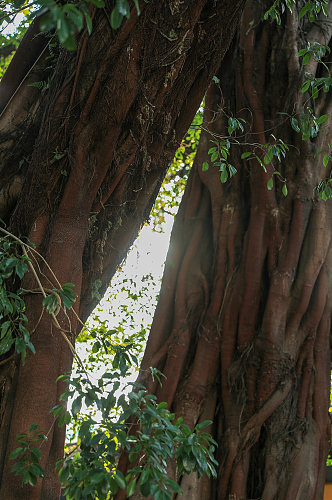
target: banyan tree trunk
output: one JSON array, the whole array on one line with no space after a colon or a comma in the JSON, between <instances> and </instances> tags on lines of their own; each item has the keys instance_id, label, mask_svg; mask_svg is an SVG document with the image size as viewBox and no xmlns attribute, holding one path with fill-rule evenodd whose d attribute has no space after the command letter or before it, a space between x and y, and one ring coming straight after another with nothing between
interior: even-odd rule
<instances>
[{"instance_id":1,"label":"banyan tree trunk","mask_svg":"<svg viewBox=\"0 0 332 500\"><path fill-rule=\"evenodd\" d=\"M140 380L190 426L207 419L213 420L210 431L218 443L217 457L219 464L217 481L206 477L199 481L194 475L179 478L185 500L231 499L294 500L322 500L330 433L329 417L331 296L331 201L325 202L318 198L316 188L321 178L327 175L318 152L326 147L331 133L331 120L323 127L317 138L304 141L291 127L289 119L277 112L285 112L297 118L309 104L318 116L331 111L331 97L325 94L314 101L299 91L304 77L296 52L309 40L330 44L331 26L322 20L312 25L288 13L281 26L268 22L260 23L261 2L247 2L236 38L222 64L219 76L221 83L210 86L205 103L205 130L202 134L195 162L173 230L159 301L144 357ZM238 173L222 185L218 167L212 166L208 152L213 140L227 136L228 116L246 119L246 132L236 138L243 146L232 146L231 162ZM292 146L280 164L273 160L265 172L256 159L242 160L241 153L251 150L263 159L264 153L254 144L271 142L270 133ZM161 388L146 375L150 366L158 367L167 377ZM281 173L271 190L267 190L267 182L275 169ZM313 58L305 70L317 75L322 70ZM288 196L282 194L283 180L287 182ZM210 162L210 169L202 171L204 161Z\"/></svg>"},{"instance_id":2,"label":"banyan tree trunk","mask_svg":"<svg viewBox=\"0 0 332 500\"><path fill-rule=\"evenodd\" d=\"M98 300L148 215L170 160L189 126L205 92L230 42L240 15L243 0L217 1L196 0L183 2L165 0L143 3L140 17L133 12L117 32L111 29L108 19L114 2L109 2L105 9L92 9L93 31L90 37L86 30L78 37L78 50L71 53L57 49L37 35L38 26L32 26L8 69L1 88L0 149L0 215L11 232L31 240L52 269L60 283L73 282L78 296L75 307L80 318L84 321ZM0 405L0 500L23 499L53 500L59 497L59 486L54 468L57 460L63 456L64 430L54 426L50 410L57 402L63 387L55 382L57 377L70 369L72 356L65 341L46 313L41 317L41 297L37 294L28 294L26 311L36 355L28 355L25 366L21 366L13 351L4 355L0 361L1 400ZM48 442L42 446L45 477L34 487L21 487L21 479L10 472L12 464L8 458L19 432L25 432L33 422L48 435ZM67 318L60 313L57 320L72 342L80 326L72 313ZM39 261L41 281L44 287L51 288L55 283L48 269ZM23 283L25 290L35 290L38 284L29 272ZM44 93L29 84L43 81Z\"/></svg>"}]
</instances>

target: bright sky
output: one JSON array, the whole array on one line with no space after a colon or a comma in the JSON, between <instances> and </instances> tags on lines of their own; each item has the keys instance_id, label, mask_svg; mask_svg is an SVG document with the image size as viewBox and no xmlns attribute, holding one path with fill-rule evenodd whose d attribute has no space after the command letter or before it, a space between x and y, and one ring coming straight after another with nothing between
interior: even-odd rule
<instances>
[{"instance_id":1,"label":"bright sky","mask_svg":"<svg viewBox=\"0 0 332 500\"><path fill-rule=\"evenodd\" d=\"M154 309L155 296L159 293L160 285L160 281L162 276L172 228L174 220L172 216L166 214L166 218L163 228L164 232L160 233L153 230L152 224L143 227L137 239L129 252L125 261L122 266L120 271L114 276L110 287L95 311L103 319L107 319L109 329L117 325L123 316L123 304L128 303L128 307L132 306L136 324L149 324L152 320ZM129 304L127 290L121 291L121 288L130 286L129 280L133 280L136 285L133 291L138 294L143 287L149 285L149 295L133 304ZM144 282L144 276L150 274L153 276L156 286L152 286L149 282ZM116 291L116 296L110 298L112 291ZM123 284L123 280L128 280L128 282Z\"/></svg>"},{"instance_id":2,"label":"bright sky","mask_svg":"<svg viewBox=\"0 0 332 500\"><path fill-rule=\"evenodd\" d=\"M130 251L122 268L114 277L110 287L104 297L91 316L95 313L103 320L107 320L107 329L117 328L120 323L125 328L124 335L129 335L140 330L143 325L147 330L147 335L152 321L155 307L156 297L160 289L162 275L174 219L172 216L166 214L163 234L152 230L152 225L144 226ZM130 286L131 290L138 294L147 285L148 290L144 297L136 301L128 300L127 290L121 291L121 288L129 286L129 280L134 280L136 287ZM103 356L103 361L92 369L89 366L89 372L92 380L96 382L100 376L107 368L107 356ZM82 361L88 361L89 351L94 341L76 343L76 349ZM125 385L136 380L137 372L133 372L125 381L117 393L129 392L130 386L125 389ZM67 439L75 439L71 426L67 426ZM144 282L144 276L149 274L153 275L155 284L149 280ZM123 310L123 306L128 307L129 313L134 319L128 321L128 314ZM95 417L98 421L98 411L97 411ZM81 406L84 413L85 404ZM67 404L71 407L71 399ZM90 319L90 325L94 321Z\"/></svg>"}]
</instances>

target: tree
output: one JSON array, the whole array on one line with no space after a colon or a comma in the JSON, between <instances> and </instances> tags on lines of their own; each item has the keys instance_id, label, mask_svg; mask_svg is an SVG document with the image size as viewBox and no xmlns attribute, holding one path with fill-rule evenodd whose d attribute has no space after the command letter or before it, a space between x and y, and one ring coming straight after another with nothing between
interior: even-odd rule
<instances>
[{"instance_id":1,"label":"tree","mask_svg":"<svg viewBox=\"0 0 332 500\"><path fill-rule=\"evenodd\" d=\"M331 95L317 89L329 75L319 60L324 53L326 65L330 64L328 45L332 42L330 19L321 17L311 24L304 14L315 7L312 1L300 12L301 3L291 4L294 13L284 12L281 25L269 21L261 22L262 15L270 7L269 2L250 1L246 5L236 36L206 97L204 124L197 155L172 233L160 297L142 364L140 380L190 426L207 419L212 420L210 431L219 445L217 458L219 463L218 479L214 481L204 477L198 482L195 475L179 477L173 469L186 499L296 499L317 500L322 498L330 436L329 416L331 297L331 201L322 201L318 196L320 181L330 175L331 159L329 140L331 128ZM168 377L161 387L147 380L145 374L149 365L158 368ZM127 467L125 454L121 459L123 470Z\"/></svg>"},{"instance_id":2,"label":"tree","mask_svg":"<svg viewBox=\"0 0 332 500\"><path fill-rule=\"evenodd\" d=\"M11 343L11 349L1 351L1 405L0 444L1 498L54 499L60 495L57 476L54 470L56 462L63 454L64 430L53 426L53 418L49 412L65 388L62 382L56 383L57 377L70 369L73 356L67 345L67 339L73 342L80 327L79 319L84 322L106 288L110 279L149 213L168 165L191 121L233 35L243 1L216 1L195 0L186 2L171 1L143 3L140 16L133 12L117 31L111 28L109 18L114 1L99 9L90 4L88 18L93 20L93 31L87 25L77 36L77 51L62 50L50 35L40 35L39 17L28 30L2 80L0 133L1 151L1 217L12 234L31 242L39 253L29 253L42 276L39 290L60 289L63 283L74 283L77 296L74 312L60 311L56 318L58 327L47 314L41 315L42 301L34 275L30 271L23 279L28 327L36 354L28 353L24 366ZM35 487L21 486L21 479L10 472L9 454L16 445L16 435L35 423L49 435L41 461L46 475ZM21 333L13 331L11 339L21 338Z\"/></svg>"}]
</instances>

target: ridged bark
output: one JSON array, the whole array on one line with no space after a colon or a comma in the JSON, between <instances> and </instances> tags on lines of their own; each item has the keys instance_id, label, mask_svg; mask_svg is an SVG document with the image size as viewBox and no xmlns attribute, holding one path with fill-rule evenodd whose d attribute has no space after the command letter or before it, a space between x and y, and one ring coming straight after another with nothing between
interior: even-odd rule
<instances>
[{"instance_id":1,"label":"ridged bark","mask_svg":"<svg viewBox=\"0 0 332 500\"><path fill-rule=\"evenodd\" d=\"M104 9L92 9L93 31L91 36L85 31L78 37L78 50L72 54L62 50L53 54L54 64L47 58L49 49L43 41L34 46L35 53L30 57L31 44L24 39L4 79L2 110L0 125L1 162L0 169L0 202L1 216L14 234L30 238L53 270L60 283L73 282L77 293L76 310L81 319L85 320L108 285L110 279L149 213L168 165L191 121L233 35L243 1L215 1L197 0L182 2L168 0L143 2L141 16L132 13L117 32L111 29L109 19L112 2ZM59 486L54 468L56 461L63 456L64 431L55 426L49 411L57 402L64 387L55 383L56 377L71 368L71 354L65 342L46 314L40 319L41 300L36 294L27 295L27 314L36 356L28 355L25 367L21 366L12 352L1 360L1 404L0 443L1 499L53 500L59 497ZM48 433L48 442L42 447L45 478L34 487L21 487L21 479L12 474L8 454L16 446L15 439L17 434L28 429L32 423L37 423L40 429ZM69 318L58 316L59 322L73 342L80 327L72 313ZM28 59L33 65L30 72L17 78L15 62ZM49 89L43 94L27 84L49 78ZM44 287L50 288L50 272L39 262ZM23 283L25 289L36 289L34 278L28 274Z\"/></svg>"},{"instance_id":2,"label":"ridged bark","mask_svg":"<svg viewBox=\"0 0 332 500\"><path fill-rule=\"evenodd\" d=\"M218 443L217 457L219 464L217 480L197 479L194 475L179 478L185 500L242 500L247 499L278 500L322 500L325 475L325 463L330 444L329 398L330 376L331 268L332 204L318 199L316 188L322 177L328 176L318 152L326 147L331 133L331 117L316 139L305 141L291 128L289 119L277 112L285 112L297 117L309 103L318 115L331 112L331 96L324 94L315 102L299 91L305 75L296 53L309 40L330 44L331 28L327 19L311 24L288 13L281 26L268 22L260 23L261 14L269 5L248 1L235 40L220 68L220 85L211 86L206 97L205 129L202 133L197 156L172 233L160 297L142 365L140 380L190 426L207 419L214 421L209 430ZM227 136L227 116L246 118L246 133L237 139L246 145L232 147L231 162L239 172L224 185L220 181L218 166L202 172L202 162L211 160L208 154L212 139ZM241 153L252 150L263 158L264 153L251 143L267 144L271 133L291 146L284 160L268 164L266 174L256 160L241 160ZM167 377L162 386L152 383L147 374L150 366L158 367ZM273 189L267 190L267 181L276 169L287 182L288 196L282 194L283 183L276 178ZM312 60L306 70L319 76L321 70L316 61ZM122 467L126 467L126 457L122 457Z\"/></svg>"}]
</instances>

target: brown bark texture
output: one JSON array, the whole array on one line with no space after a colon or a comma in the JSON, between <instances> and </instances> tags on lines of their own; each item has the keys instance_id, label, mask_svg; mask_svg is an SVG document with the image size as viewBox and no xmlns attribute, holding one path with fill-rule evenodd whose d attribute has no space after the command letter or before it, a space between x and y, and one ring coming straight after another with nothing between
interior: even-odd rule
<instances>
[{"instance_id":1,"label":"brown bark texture","mask_svg":"<svg viewBox=\"0 0 332 500\"><path fill-rule=\"evenodd\" d=\"M305 76L296 52L310 40L330 44L331 27L327 19L312 24L287 12L281 26L268 22L260 22L264 6L261 2L248 1L235 39L219 70L220 85L211 85L206 98L205 123L193 169L174 226L164 274L161 293L141 369L140 380L190 426L207 419L213 420L209 430L218 443L216 457L219 463L217 480L197 479L194 475L177 478L183 490L183 498L193 500L259 499L266 500L322 500L325 477L325 466L330 440L329 402L330 368L332 204L318 199L316 188L322 177L328 176L317 153L326 147L331 136L331 118L323 127L317 138L304 141L291 127L288 117L277 112L284 112L297 118L310 104L317 116L331 112L331 96L323 93L314 101L299 91ZM228 116L246 119L245 133L236 135L240 144L232 146L231 162L239 172L224 184L220 183L220 173L217 166L202 172L202 162L211 160L208 151L214 141L227 137ZM241 160L242 152L253 151L262 159L265 153L256 145L273 142L272 133L292 147L280 164L273 160L265 172L255 159ZM162 386L152 382L148 374L150 365L159 368L167 377ZM276 177L273 189L267 190L267 182L275 169L287 183L288 196L282 194L283 182ZM312 58L305 71L322 76L320 65ZM122 457L122 467L126 467L126 457Z\"/></svg>"},{"instance_id":2,"label":"brown bark texture","mask_svg":"<svg viewBox=\"0 0 332 500\"><path fill-rule=\"evenodd\" d=\"M221 1L194 0L190 1L160 0L142 3L142 13L138 17L135 10L117 31L110 28L109 17L114 2L108 3L105 9L91 9L93 31L90 37L85 29L78 37L78 50L70 53L55 47L39 34L35 24L31 27L7 71L1 88L0 149L0 216L15 235L29 238L48 263L60 283L73 282L78 296L75 306L77 315L84 321L98 301L97 297L105 291L113 274L149 213L169 163L184 134L188 128L205 92L230 42L240 15L243 0ZM72 356L65 341L46 313L41 316L41 297L37 294L28 294L26 311L36 355L28 355L25 366L20 366L14 352L0 360L1 399L0 406L0 499L54 500L59 497L59 486L54 468L57 460L63 456L64 430L54 426L49 410L56 404L64 387L55 379L70 369ZM8 455L16 445L17 433L26 431L33 422L49 436L42 448L45 477L34 487L22 487L21 479L12 474ZM72 342L80 326L73 313L66 316L60 312L57 320ZM37 261L43 286L50 289L55 285L54 278L41 259ZM37 289L35 279L29 272L22 284L26 290ZM42 92L30 84L41 81L49 82L47 91Z\"/></svg>"}]
</instances>

